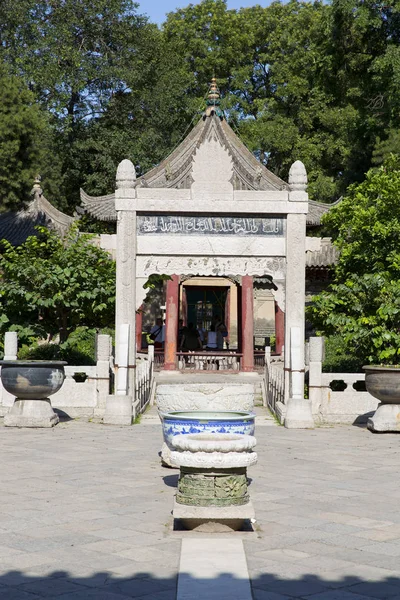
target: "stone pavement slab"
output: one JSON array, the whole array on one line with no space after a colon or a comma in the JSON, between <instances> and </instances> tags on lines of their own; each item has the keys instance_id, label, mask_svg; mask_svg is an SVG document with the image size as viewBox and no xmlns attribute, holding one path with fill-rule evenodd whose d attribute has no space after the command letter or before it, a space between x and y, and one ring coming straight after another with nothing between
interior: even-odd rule
<instances>
[{"instance_id":1,"label":"stone pavement slab","mask_svg":"<svg viewBox=\"0 0 400 600\"><path fill-rule=\"evenodd\" d=\"M191 600L197 598L207 598L207 600L252 600L251 589L245 555L242 540L236 538L232 539L211 537L198 539L191 537L182 541L180 571L178 579L177 600Z\"/></svg>"},{"instance_id":2,"label":"stone pavement slab","mask_svg":"<svg viewBox=\"0 0 400 600\"><path fill-rule=\"evenodd\" d=\"M143 416L143 424L130 427L106 426L76 421L60 424L52 430L22 430L0 427L1 474L0 499L0 600L35 600L45 598L68 600L124 600L131 597L140 600L175 600L182 541L205 540L211 535L172 530L172 508L178 471L161 468L158 455L161 445L161 428L159 422L147 423ZM331 600L400 599L400 517L399 504L400 438L395 434L375 435L359 427L339 427L296 431L276 426L256 428L258 464L248 470L251 481L249 489L256 513L255 532L216 533L218 543L243 543L254 600L285 600L292 598ZM241 579L233 561L229 564L231 581L237 584Z\"/></svg>"}]
</instances>

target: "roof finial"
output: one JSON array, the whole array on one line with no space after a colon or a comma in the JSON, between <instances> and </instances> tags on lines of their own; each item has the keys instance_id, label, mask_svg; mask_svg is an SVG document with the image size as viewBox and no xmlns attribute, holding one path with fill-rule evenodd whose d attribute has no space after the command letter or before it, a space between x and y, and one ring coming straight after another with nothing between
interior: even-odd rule
<instances>
[{"instance_id":1,"label":"roof finial","mask_svg":"<svg viewBox=\"0 0 400 600\"><path fill-rule=\"evenodd\" d=\"M41 186L41 177L38 173L35 178L32 190L31 189L31 194L36 197L38 196L40 197L41 196L43 192Z\"/></svg>"},{"instance_id":2,"label":"roof finial","mask_svg":"<svg viewBox=\"0 0 400 600\"><path fill-rule=\"evenodd\" d=\"M223 113L219 107L220 103L220 93L219 89L217 85L217 81L215 76L213 76L211 82L206 103L207 107L204 113L204 117L212 116L214 113L222 119L223 117Z\"/></svg>"}]
</instances>

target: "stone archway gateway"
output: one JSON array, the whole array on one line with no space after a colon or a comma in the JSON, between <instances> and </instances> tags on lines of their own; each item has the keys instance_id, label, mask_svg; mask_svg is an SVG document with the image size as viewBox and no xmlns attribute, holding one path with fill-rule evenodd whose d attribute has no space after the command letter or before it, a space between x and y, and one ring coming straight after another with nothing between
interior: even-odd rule
<instances>
[{"instance_id":1,"label":"stone archway gateway","mask_svg":"<svg viewBox=\"0 0 400 600\"><path fill-rule=\"evenodd\" d=\"M181 277L210 276L233 278L239 283L241 306L242 371L253 371L253 342L254 332L253 309L253 278L262 279L267 277L274 282L273 294L279 314L284 316L286 397L296 395L299 401L303 398L300 381L304 381L304 314L305 292L306 216L308 211L307 174L303 164L297 160L291 167L287 184L261 165L230 128L219 108L219 93L214 79L203 117L186 138L170 156L142 178L137 180L134 165L128 160L121 161L117 171L115 195L98 199L84 195L82 199L86 210L96 216L97 206L115 213L117 221L116 248L117 278L116 333L118 347L121 343L121 326L129 324L129 388L133 390L136 348L135 329L135 312L142 304L145 294L143 286L149 275L156 273L169 275L166 292L165 370L177 369L177 331L179 315L179 286ZM298 388L296 394L291 392L293 385Z\"/></svg>"}]
</instances>

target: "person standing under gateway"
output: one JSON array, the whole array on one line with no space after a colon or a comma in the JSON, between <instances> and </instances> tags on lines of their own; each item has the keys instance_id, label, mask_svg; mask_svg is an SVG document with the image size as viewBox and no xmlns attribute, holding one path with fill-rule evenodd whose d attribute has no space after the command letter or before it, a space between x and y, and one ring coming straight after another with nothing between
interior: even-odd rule
<instances>
[{"instance_id":1,"label":"person standing under gateway","mask_svg":"<svg viewBox=\"0 0 400 600\"><path fill-rule=\"evenodd\" d=\"M224 346L224 339L228 334L227 329L225 325L221 319L219 315L217 315L216 317L215 315L214 323L215 329L217 336L217 349L219 350L223 350Z\"/></svg>"},{"instance_id":2,"label":"person standing under gateway","mask_svg":"<svg viewBox=\"0 0 400 600\"><path fill-rule=\"evenodd\" d=\"M152 328L150 332L150 337L154 342L154 346L155 350L159 350L164 348L165 334L165 326L163 322L162 318L157 318L156 323Z\"/></svg>"}]
</instances>

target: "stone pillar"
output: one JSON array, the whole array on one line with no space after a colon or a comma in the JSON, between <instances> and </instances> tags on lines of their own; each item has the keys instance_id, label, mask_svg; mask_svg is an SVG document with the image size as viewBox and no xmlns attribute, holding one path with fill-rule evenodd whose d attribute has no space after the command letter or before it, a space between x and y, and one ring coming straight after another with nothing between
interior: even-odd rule
<instances>
[{"instance_id":1,"label":"stone pillar","mask_svg":"<svg viewBox=\"0 0 400 600\"><path fill-rule=\"evenodd\" d=\"M254 311L253 288L253 276L244 275L242 279L241 296L242 300L241 307L242 348L243 357L242 360L242 370L245 372L251 372L254 368Z\"/></svg>"},{"instance_id":2,"label":"stone pillar","mask_svg":"<svg viewBox=\"0 0 400 600\"><path fill-rule=\"evenodd\" d=\"M171 279L167 281L166 294L166 321L165 332L164 355L164 370L177 370L176 361L178 328L179 308L179 275L172 275Z\"/></svg>"},{"instance_id":3,"label":"stone pillar","mask_svg":"<svg viewBox=\"0 0 400 600\"><path fill-rule=\"evenodd\" d=\"M284 359L285 371L285 404L288 400L291 383L291 361L290 332L293 327L300 328L300 337L298 362L304 365L304 340L305 318L305 251L306 229L306 215L308 211L307 174L303 163L296 161L291 167L289 173L289 202L294 202L300 206L304 205L304 212L298 212L287 215L286 255L287 261L286 281L285 330L285 355Z\"/></svg>"},{"instance_id":4,"label":"stone pillar","mask_svg":"<svg viewBox=\"0 0 400 600\"><path fill-rule=\"evenodd\" d=\"M129 325L128 381L127 394L134 396L135 392L136 339L136 244L136 197L135 182L136 178L135 169L131 161L125 159L118 165L116 180L115 205L117 213L116 269L116 342L117 356L120 339L121 325ZM117 363L115 371L119 369Z\"/></svg>"},{"instance_id":5,"label":"stone pillar","mask_svg":"<svg viewBox=\"0 0 400 600\"><path fill-rule=\"evenodd\" d=\"M275 302L275 350L276 354L281 355L284 344L285 326L285 314L281 309L276 301Z\"/></svg>"},{"instance_id":6,"label":"stone pillar","mask_svg":"<svg viewBox=\"0 0 400 600\"><path fill-rule=\"evenodd\" d=\"M141 305L141 306L136 313L136 351L139 352L142 350L142 332L143 326L142 328L143 316L143 305Z\"/></svg>"}]
</instances>

